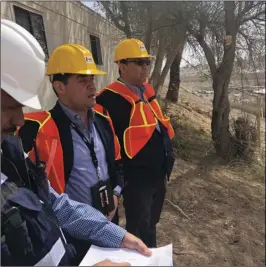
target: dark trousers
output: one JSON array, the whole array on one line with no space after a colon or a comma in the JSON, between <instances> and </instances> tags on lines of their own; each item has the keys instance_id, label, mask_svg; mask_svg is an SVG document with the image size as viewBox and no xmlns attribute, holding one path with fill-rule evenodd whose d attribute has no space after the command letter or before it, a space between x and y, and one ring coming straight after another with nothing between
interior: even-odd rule
<instances>
[{"instance_id":1,"label":"dark trousers","mask_svg":"<svg viewBox=\"0 0 266 267\"><path fill-rule=\"evenodd\" d=\"M166 190L165 186L165 182L162 178L162 180L148 184L144 184L138 181L131 180L127 182L123 192L125 213L126 215L126 227L127 231L135 235L141 239L148 247L152 248L157 247L156 236L156 225L159 221L163 205Z\"/></svg>"}]
</instances>

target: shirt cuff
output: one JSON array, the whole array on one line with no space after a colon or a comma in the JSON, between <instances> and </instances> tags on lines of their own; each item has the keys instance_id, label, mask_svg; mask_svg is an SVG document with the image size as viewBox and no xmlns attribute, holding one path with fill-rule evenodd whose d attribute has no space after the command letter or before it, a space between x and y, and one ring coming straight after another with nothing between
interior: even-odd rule
<instances>
[{"instance_id":1,"label":"shirt cuff","mask_svg":"<svg viewBox=\"0 0 266 267\"><path fill-rule=\"evenodd\" d=\"M120 248L123 241L126 233L127 231L121 227L111 222L109 222L108 227L105 229L109 231L106 231L105 238L104 242L101 244L100 245L104 247L116 248Z\"/></svg>"},{"instance_id":2,"label":"shirt cuff","mask_svg":"<svg viewBox=\"0 0 266 267\"><path fill-rule=\"evenodd\" d=\"M122 188L121 186L117 185L114 189L114 191L119 192L117 193L121 194Z\"/></svg>"}]
</instances>

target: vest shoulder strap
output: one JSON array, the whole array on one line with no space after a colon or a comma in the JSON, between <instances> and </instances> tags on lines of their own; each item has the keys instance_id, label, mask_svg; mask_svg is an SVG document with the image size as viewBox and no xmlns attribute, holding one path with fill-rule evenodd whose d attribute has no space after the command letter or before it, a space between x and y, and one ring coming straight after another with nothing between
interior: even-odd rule
<instances>
[{"instance_id":1,"label":"vest shoulder strap","mask_svg":"<svg viewBox=\"0 0 266 267\"><path fill-rule=\"evenodd\" d=\"M115 158L116 160L121 159L120 148L120 144L118 139L115 133L115 132L111 117L109 115L108 110L104 107L98 104L96 104L93 108L94 111L101 116L103 116L108 122L110 126L114 137L115 153Z\"/></svg>"},{"instance_id":2,"label":"vest shoulder strap","mask_svg":"<svg viewBox=\"0 0 266 267\"><path fill-rule=\"evenodd\" d=\"M17 130L15 134L19 136L22 140L23 148L26 153L30 152L33 146L33 140L37 138L40 131L50 120L51 122L51 115L49 112L45 111L40 112L25 113L24 115L25 121L25 124ZM53 135L54 131L52 127L53 123L50 123L49 127L50 127L51 131L47 132L48 135Z\"/></svg>"},{"instance_id":3,"label":"vest shoulder strap","mask_svg":"<svg viewBox=\"0 0 266 267\"><path fill-rule=\"evenodd\" d=\"M124 84L121 82L117 81L107 86L104 90L109 90L120 95L130 102L138 102L140 99L140 97L133 92Z\"/></svg>"},{"instance_id":4,"label":"vest shoulder strap","mask_svg":"<svg viewBox=\"0 0 266 267\"><path fill-rule=\"evenodd\" d=\"M155 99L156 99L156 94L154 89L150 84L145 82L144 84L145 88L145 90L144 94L148 101L150 102Z\"/></svg>"},{"instance_id":5,"label":"vest shoulder strap","mask_svg":"<svg viewBox=\"0 0 266 267\"><path fill-rule=\"evenodd\" d=\"M100 115L106 118L109 118L109 114L106 108L98 104L96 104L93 108L94 111Z\"/></svg>"},{"instance_id":6,"label":"vest shoulder strap","mask_svg":"<svg viewBox=\"0 0 266 267\"><path fill-rule=\"evenodd\" d=\"M34 121L38 123L39 125L40 123L40 129L51 117L51 116L50 112L44 111L40 111L42 112L36 112L26 113L24 114L25 120Z\"/></svg>"}]
</instances>

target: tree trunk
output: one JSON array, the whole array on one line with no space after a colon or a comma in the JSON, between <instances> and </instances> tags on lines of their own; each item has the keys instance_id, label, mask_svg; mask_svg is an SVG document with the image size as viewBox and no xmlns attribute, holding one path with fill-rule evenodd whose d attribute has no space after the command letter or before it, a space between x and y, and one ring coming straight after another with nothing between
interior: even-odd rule
<instances>
[{"instance_id":1,"label":"tree trunk","mask_svg":"<svg viewBox=\"0 0 266 267\"><path fill-rule=\"evenodd\" d=\"M176 53L175 52L173 53L169 53L171 54L167 56L167 60L160 76L158 80L157 79L157 83L154 88L157 93L159 93L162 89L167 73L168 73L173 61L175 57Z\"/></svg>"},{"instance_id":2,"label":"tree trunk","mask_svg":"<svg viewBox=\"0 0 266 267\"><path fill-rule=\"evenodd\" d=\"M230 107L228 93L228 89L231 77L233 66L235 46L235 37L234 35L233 40L230 44L230 48L225 49L224 57L223 61L218 69L214 75L213 80L213 85L214 95L213 102L212 121L211 125L212 131L212 138L217 154L224 159L228 160L236 156L236 148L233 142L231 134L229 130L229 117Z\"/></svg>"},{"instance_id":3,"label":"tree trunk","mask_svg":"<svg viewBox=\"0 0 266 267\"><path fill-rule=\"evenodd\" d=\"M180 80L180 65L182 58L182 54L184 46L184 43L180 45L180 49L178 49L178 51L170 68L170 77L168 89L166 97L166 99L174 103L177 103L178 101L179 92Z\"/></svg>"},{"instance_id":4,"label":"tree trunk","mask_svg":"<svg viewBox=\"0 0 266 267\"><path fill-rule=\"evenodd\" d=\"M155 88L155 86L158 82L161 72L163 61L165 54L165 43L164 39L160 39L159 41L159 45L158 52L156 58L155 65L151 76L149 80L149 84L150 82Z\"/></svg>"},{"instance_id":5,"label":"tree trunk","mask_svg":"<svg viewBox=\"0 0 266 267\"><path fill-rule=\"evenodd\" d=\"M144 43L147 50L150 54L150 50L152 38L153 23L152 8L152 2L146 2L147 8L146 7L147 22L147 26L144 38Z\"/></svg>"},{"instance_id":6,"label":"tree trunk","mask_svg":"<svg viewBox=\"0 0 266 267\"><path fill-rule=\"evenodd\" d=\"M224 2L225 16L226 35L224 41L224 53L222 62L218 69L214 72L210 66L212 72L213 80L214 99L213 100L212 123L211 122L212 133L212 137L216 151L217 155L227 160L229 160L236 156L236 146L233 142L231 134L229 130L229 115L230 109L228 93L228 87L230 82L233 66L235 55L236 35L237 31L236 29L234 13L235 7L235 2Z\"/></svg>"},{"instance_id":7,"label":"tree trunk","mask_svg":"<svg viewBox=\"0 0 266 267\"><path fill-rule=\"evenodd\" d=\"M213 81L213 88L214 92L212 116L211 129L212 127L212 138L217 155L227 160L234 157L236 154L236 147L233 142L231 134L229 130L229 116L230 108L228 94L228 88L232 72L235 55L236 38L237 30L234 12L235 12L235 1L224 1L225 21L224 53L222 61L218 69L216 66L215 58L211 49L204 39L205 35L206 25L200 21L200 32L193 35L195 37L204 51L211 73Z\"/></svg>"},{"instance_id":8,"label":"tree trunk","mask_svg":"<svg viewBox=\"0 0 266 267\"><path fill-rule=\"evenodd\" d=\"M236 152L235 148L232 143L231 134L229 130L229 116L230 108L228 94L228 87L230 79L226 79L225 74L217 74L214 80L213 85L214 94L213 103L212 120L211 124L212 134L212 138L217 155L227 160L234 157Z\"/></svg>"}]
</instances>

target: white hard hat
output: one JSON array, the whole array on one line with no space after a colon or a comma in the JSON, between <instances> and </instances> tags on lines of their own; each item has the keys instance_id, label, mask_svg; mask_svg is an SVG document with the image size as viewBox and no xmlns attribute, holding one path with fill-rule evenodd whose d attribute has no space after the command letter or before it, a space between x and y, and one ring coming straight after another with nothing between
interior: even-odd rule
<instances>
[{"instance_id":1,"label":"white hard hat","mask_svg":"<svg viewBox=\"0 0 266 267\"><path fill-rule=\"evenodd\" d=\"M37 109L41 109L41 105L38 96L38 92L43 85L45 74L45 55L39 43L29 32L19 25L9 20L1 19L1 89L2 89L22 105Z\"/></svg>"}]
</instances>

